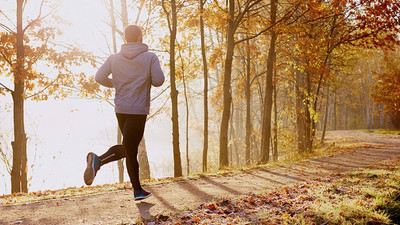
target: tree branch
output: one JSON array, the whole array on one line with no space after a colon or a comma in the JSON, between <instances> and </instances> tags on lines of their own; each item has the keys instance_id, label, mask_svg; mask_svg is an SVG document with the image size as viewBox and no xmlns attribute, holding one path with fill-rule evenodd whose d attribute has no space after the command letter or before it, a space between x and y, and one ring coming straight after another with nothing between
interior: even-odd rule
<instances>
[{"instance_id":1,"label":"tree branch","mask_svg":"<svg viewBox=\"0 0 400 225\"><path fill-rule=\"evenodd\" d=\"M165 6L165 2L166 1L162 0L162 7L164 12L165 12L167 19L168 26L170 33L172 33L172 29L169 16L170 13L168 12Z\"/></svg>"},{"instance_id":2,"label":"tree branch","mask_svg":"<svg viewBox=\"0 0 400 225\"><path fill-rule=\"evenodd\" d=\"M13 65L13 64L5 55L1 50L0 53L6 61L10 66L11 68Z\"/></svg>"},{"instance_id":3,"label":"tree branch","mask_svg":"<svg viewBox=\"0 0 400 225\"><path fill-rule=\"evenodd\" d=\"M163 90L158 94L149 101L152 101L156 99L160 96L167 90L170 88L170 84L168 87Z\"/></svg>"},{"instance_id":4,"label":"tree branch","mask_svg":"<svg viewBox=\"0 0 400 225\"><path fill-rule=\"evenodd\" d=\"M36 63L43 54L45 49L47 46L47 44L50 38L50 36L48 36L45 42L46 43L43 43L40 49L40 51L37 55L36 58L31 61L32 63L32 65Z\"/></svg>"},{"instance_id":5,"label":"tree branch","mask_svg":"<svg viewBox=\"0 0 400 225\"><path fill-rule=\"evenodd\" d=\"M13 91L9 88L3 84L1 82L0 85L7 91L11 93L13 93Z\"/></svg>"},{"instance_id":6,"label":"tree branch","mask_svg":"<svg viewBox=\"0 0 400 225\"><path fill-rule=\"evenodd\" d=\"M23 30L24 34L25 32L28 28L32 26L37 22L42 20L46 18L52 14L61 6L62 2L61 2L56 6L50 10L50 12L43 16L40 15L42 15L42 11L43 5L45 1L46 0L42 0L41 3L39 11L39 13L36 19L32 20Z\"/></svg>"},{"instance_id":7,"label":"tree branch","mask_svg":"<svg viewBox=\"0 0 400 225\"><path fill-rule=\"evenodd\" d=\"M42 93L56 82L56 79L54 79L51 83L46 86L41 90L37 92L36 93L26 97L26 99L28 99L32 97L34 97Z\"/></svg>"},{"instance_id":8,"label":"tree branch","mask_svg":"<svg viewBox=\"0 0 400 225\"><path fill-rule=\"evenodd\" d=\"M295 9L292 10L287 13L280 19L273 24L272 24L268 27L261 31L256 34L253 35L237 41L236 40L235 45L245 41L250 40L259 36L267 31L271 29L275 26L281 22L285 20L287 20L292 16L294 11L300 6L298 5L296 5Z\"/></svg>"},{"instance_id":9,"label":"tree branch","mask_svg":"<svg viewBox=\"0 0 400 225\"><path fill-rule=\"evenodd\" d=\"M12 165L11 167L10 161L7 156L1 148L0 149L0 154L4 163L5 163L6 168L8 173L11 175Z\"/></svg>"},{"instance_id":10,"label":"tree branch","mask_svg":"<svg viewBox=\"0 0 400 225\"><path fill-rule=\"evenodd\" d=\"M15 32L10 28L4 24L2 23L0 23L0 27L4 29L8 32L13 33L11 34L15 34Z\"/></svg>"},{"instance_id":11,"label":"tree branch","mask_svg":"<svg viewBox=\"0 0 400 225\"><path fill-rule=\"evenodd\" d=\"M101 94L96 93L94 94L95 98L90 98L92 99L96 99L100 100L105 101L110 105L113 107L115 107L115 106L110 100L110 99L103 98L105 97L100 95ZM64 90L71 91L81 92L82 90L76 87L69 86L61 84L63 85L60 86L62 86Z\"/></svg>"},{"instance_id":12,"label":"tree branch","mask_svg":"<svg viewBox=\"0 0 400 225\"><path fill-rule=\"evenodd\" d=\"M159 112L163 109L170 98L170 96L167 98L166 99L163 105L154 113L148 117L147 116L147 120L149 120L158 114L159 114Z\"/></svg>"},{"instance_id":13,"label":"tree branch","mask_svg":"<svg viewBox=\"0 0 400 225\"><path fill-rule=\"evenodd\" d=\"M267 72L267 70L263 71L255 76L253 78L250 83L250 87L256 79L257 78L261 76Z\"/></svg>"},{"instance_id":14,"label":"tree branch","mask_svg":"<svg viewBox=\"0 0 400 225\"><path fill-rule=\"evenodd\" d=\"M220 8L218 9L226 13L227 12L226 9L224 9L220 6L218 1L216 0L214 0L214 2L217 7L218 8Z\"/></svg>"},{"instance_id":15,"label":"tree branch","mask_svg":"<svg viewBox=\"0 0 400 225\"><path fill-rule=\"evenodd\" d=\"M275 23L271 25L263 30L253 35L242 39L235 42L235 44L238 44L245 41L250 40L257 37L261 35L267 31L271 29L278 24L284 20L288 18L285 17L283 17Z\"/></svg>"},{"instance_id":16,"label":"tree branch","mask_svg":"<svg viewBox=\"0 0 400 225\"><path fill-rule=\"evenodd\" d=\"M241 21L246 13L253 7L260 2L261 2L261 0L257 0L255 1L251 4L249 4L253 1L252 0L248 0L246 3L245 7L243 11L239 13L235 20L234 24L235 30L238 27L241 22Z\"/></svg>"},{"instance_id":17,"label":"tree branch","mask_svg":"<svg viewBox=\"0 0 400 225\"><path fill-rule=\"evenodd\" d=\"M15 28L16 26L12 20L1 10L0 9L0 14L2 14ZM6 26L4 24L1 25ZM9 29L12 31L10 28Z\"/></svg>"},{"instance_id":18,"label":"tree branch","mask_svg":"<svg viewBox=\"0 0 400 225\"><path fill-rule=\"evenodd\" d=\"M141 1L141 3L138 10L137 15L135 22L135 24L138 24L141 12L142 12L142 9L144 5L145 1Z\"/></svg>"}]
</instances>

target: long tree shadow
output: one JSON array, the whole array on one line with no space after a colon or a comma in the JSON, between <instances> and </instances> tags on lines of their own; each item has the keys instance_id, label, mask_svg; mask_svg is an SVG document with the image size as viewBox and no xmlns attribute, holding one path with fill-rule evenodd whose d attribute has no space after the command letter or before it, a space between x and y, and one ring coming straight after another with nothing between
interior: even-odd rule
<instances>
[{"instance_id":1,"label":"long tree shadow","mask_svg":"<svg viewBox=\"0 0 400 225\"><path fill-rule=\"evenodd\" d=\"M305 181L304 179L294 176L286 174L283 174L276 172L273 171L265 168L260 168L260 171L262 171L273 175L282 177L288 179L296 181ZM285 182L284 184L286 184Z\"/></svg>"},{"instance_id":2,"label":"long tree shadow","mask_svg":"<svg viewBox=\"0 0 400 225\"><path fill-rule=\"evenodd\" d=\"M248 171L242 171L247 174L255 177L261 179L266 180L266 181L282 185L286 184L285 183L278 181L262 176L258 175Z\"/></svg>"},{"instance_id":3,"label":"long tree shadow","mask_svg":"<svg viewBox=\"0 0 400 225\"><path fill-rule=\"evenodd\" d=\"M214 196L211 195L201 190L197 187L191 183L189 182L178 182L177 184L182 188L186 190L196 197L200 199L200 200L204 202L208 202L214 199Z\"/></svg>"},{"instance_id":4,"label":"long tree shadow","mask_svg":"<svg viewBox=\"0 0 400 225\"><path fill-rule=\"evenodd\" d=\"M213 180L207 177L204 177L200 178L200 179L213 185L219 187L219 188L235 195L239 195L242 194L242 193L238 191L227 186Z\"/></svg>"},{"instance_id":5,"label":"long tree shadow","mask_svg":"<svg viewBox=\"0 0 400 225\"><path fill-rule=\"evenodd\" d=\"M373 149L369 149L367 150L363 150L362 152L358 151L356 151L354 155L354 153L350 154L348 154L346 158L341 158L339 163L338 161L337 163L337 159L333 157L332 158L328 157L314 158L316 159L310 159L307 161L312 161L314 162L327 164L334 165L344 168L344 170L357 168L361 166L366 166L379 161L390 158L391 157L399 154L400 152L396 151L389 151ZM332 168L325 166L323 166L327 169L331 170L335 170L338 168ZM370 151L375 151L379 151L379 153L375 153ZM398 154L393 154L396 153Z\"/></svg>"},{"instance_id":6,"label":"long tree shadow","mask_svg":"<svg viewBox=\"0 0 400 225\"><path fill-rule=\"evenodd\" d=\"M152 188L149 188L148 186L148 190L152 193L153 198L154 197L165 206L166 209L171 210L175 210L177 209L166 200L162 197Z\"/></svg>"},{"instance_id":7,"label":"long tree shadow","mask_svg":"<svg viewBox=\"0 0 400 225\"><path fill-rule=\"evenodd\" d=\"M304 168L305 169L299 169L295 167L291 168L290 167L290 171L297 174L297 175L313 177L322 175L321 174L321 171L318 171L318 169L323 170L321 169L325 169L319 165L321 164L316 164L316 162L315 161L315 165L311 165L306 167L305 165ZM285 169L287 169L286 167ZM313 167L314 166L316 167Z\"/></svg>"},{"instance_id":8,"label":"long tree shadow","mask_svg":"<svg viewBox=\"0 0 400 225\"><path fill-rule=\"evenodd\" d=\"M308 160L313 161L318 163L322 163L326 164L335 165L339 167L353 168L357 168L360 167L356 164L352 163L346 164L348 163L342 163L334 162L331 160L325 160L322 158L317 158L315 159L310 159ZM338 167L328 166L324 166L322 167L328 170L336 170L337 168Z\"/></svg>"}]
</instances>

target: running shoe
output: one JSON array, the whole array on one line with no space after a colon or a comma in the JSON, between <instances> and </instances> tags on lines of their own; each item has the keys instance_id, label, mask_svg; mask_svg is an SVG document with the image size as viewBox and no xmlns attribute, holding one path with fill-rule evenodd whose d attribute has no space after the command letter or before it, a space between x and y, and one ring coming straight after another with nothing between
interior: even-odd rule
<instances>
[{"instance_id":1,"label":"running shoe","mask_svg":"<svg viewBox=\"0 0 400 225\"><path fill-rule=\"evenodd\" d=\"M100 168L100 161L97 155L92 152L89 152L87 156L87 167L84 173L84 180L86 185L91 185L97 173L97 172Z\"/></svg>"},{"instance_id":2,"label":"running shoe","mask_svg":"<svg viewBox=\"0 0 400 225\"><path fill-rule=\"evenodd\" d=\"M145 199L151 196L152 194L149 192L142 189L140 190L134 190L134 197L135 201L137 201Z\"/></svg>"}]
</instances>

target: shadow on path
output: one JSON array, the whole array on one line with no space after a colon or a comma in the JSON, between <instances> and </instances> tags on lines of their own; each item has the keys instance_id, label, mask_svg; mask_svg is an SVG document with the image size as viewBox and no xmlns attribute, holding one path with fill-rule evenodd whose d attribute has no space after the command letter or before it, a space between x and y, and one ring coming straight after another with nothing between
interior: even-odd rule
<instances>
[{"instance_id":1,"label":"shadow on path","mask_svg":"<svg viewBox=\"0 0 400 225\"><path fill-rule=\"evenodd\" d=\"M140 202L136 204L137 207L142 218L146 219L150 219L152 217L150 213L150 208L154 206L156 204L145 202Z\"/></svg>"},{"instance_id":2,"label":"shadow on path","mask_svg":"<svg viewBox=\"0 0 400 225\"><path fill-rule=\"evenodd\" d=\"M234 189L214 180L207 177L203 177L199 179L206 182L207 182L227 192L235 195L239 195L242 194L242 193Z\"/></svg>"}]
</instances>

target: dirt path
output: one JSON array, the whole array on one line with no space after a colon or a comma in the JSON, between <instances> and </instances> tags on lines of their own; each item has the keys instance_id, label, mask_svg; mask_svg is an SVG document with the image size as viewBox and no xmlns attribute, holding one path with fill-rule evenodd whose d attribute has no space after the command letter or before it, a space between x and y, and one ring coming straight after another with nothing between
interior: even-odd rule
<instances>
[{"instance_id":1,"label":"dirt path","mask_svg":"<svg viewBox=\"0 0 400 225\"><path fill-rule=\"evenodd\" d=\"M341 136L348 142L363 142L371 145L371 148L362 149L285 165L251 170L232 175L213 177L206 177L184 181L147 187L145 188L153 193L153 197L140 202L134 202L131 190L125 190L94 195L52 200L21 205L5 206L0 206L0 224L117 224L135 221L139 217L148 218L157 214L197 206L203 203L217 199L238 197L252 192L267 191L276 187L327 175L333 172L350 170L356 168L363 167L400 155L400 136L368 134L357 131L341 131L337 132L328 132L327 141L331 141Z\"/></svg>"}]
</instances>

